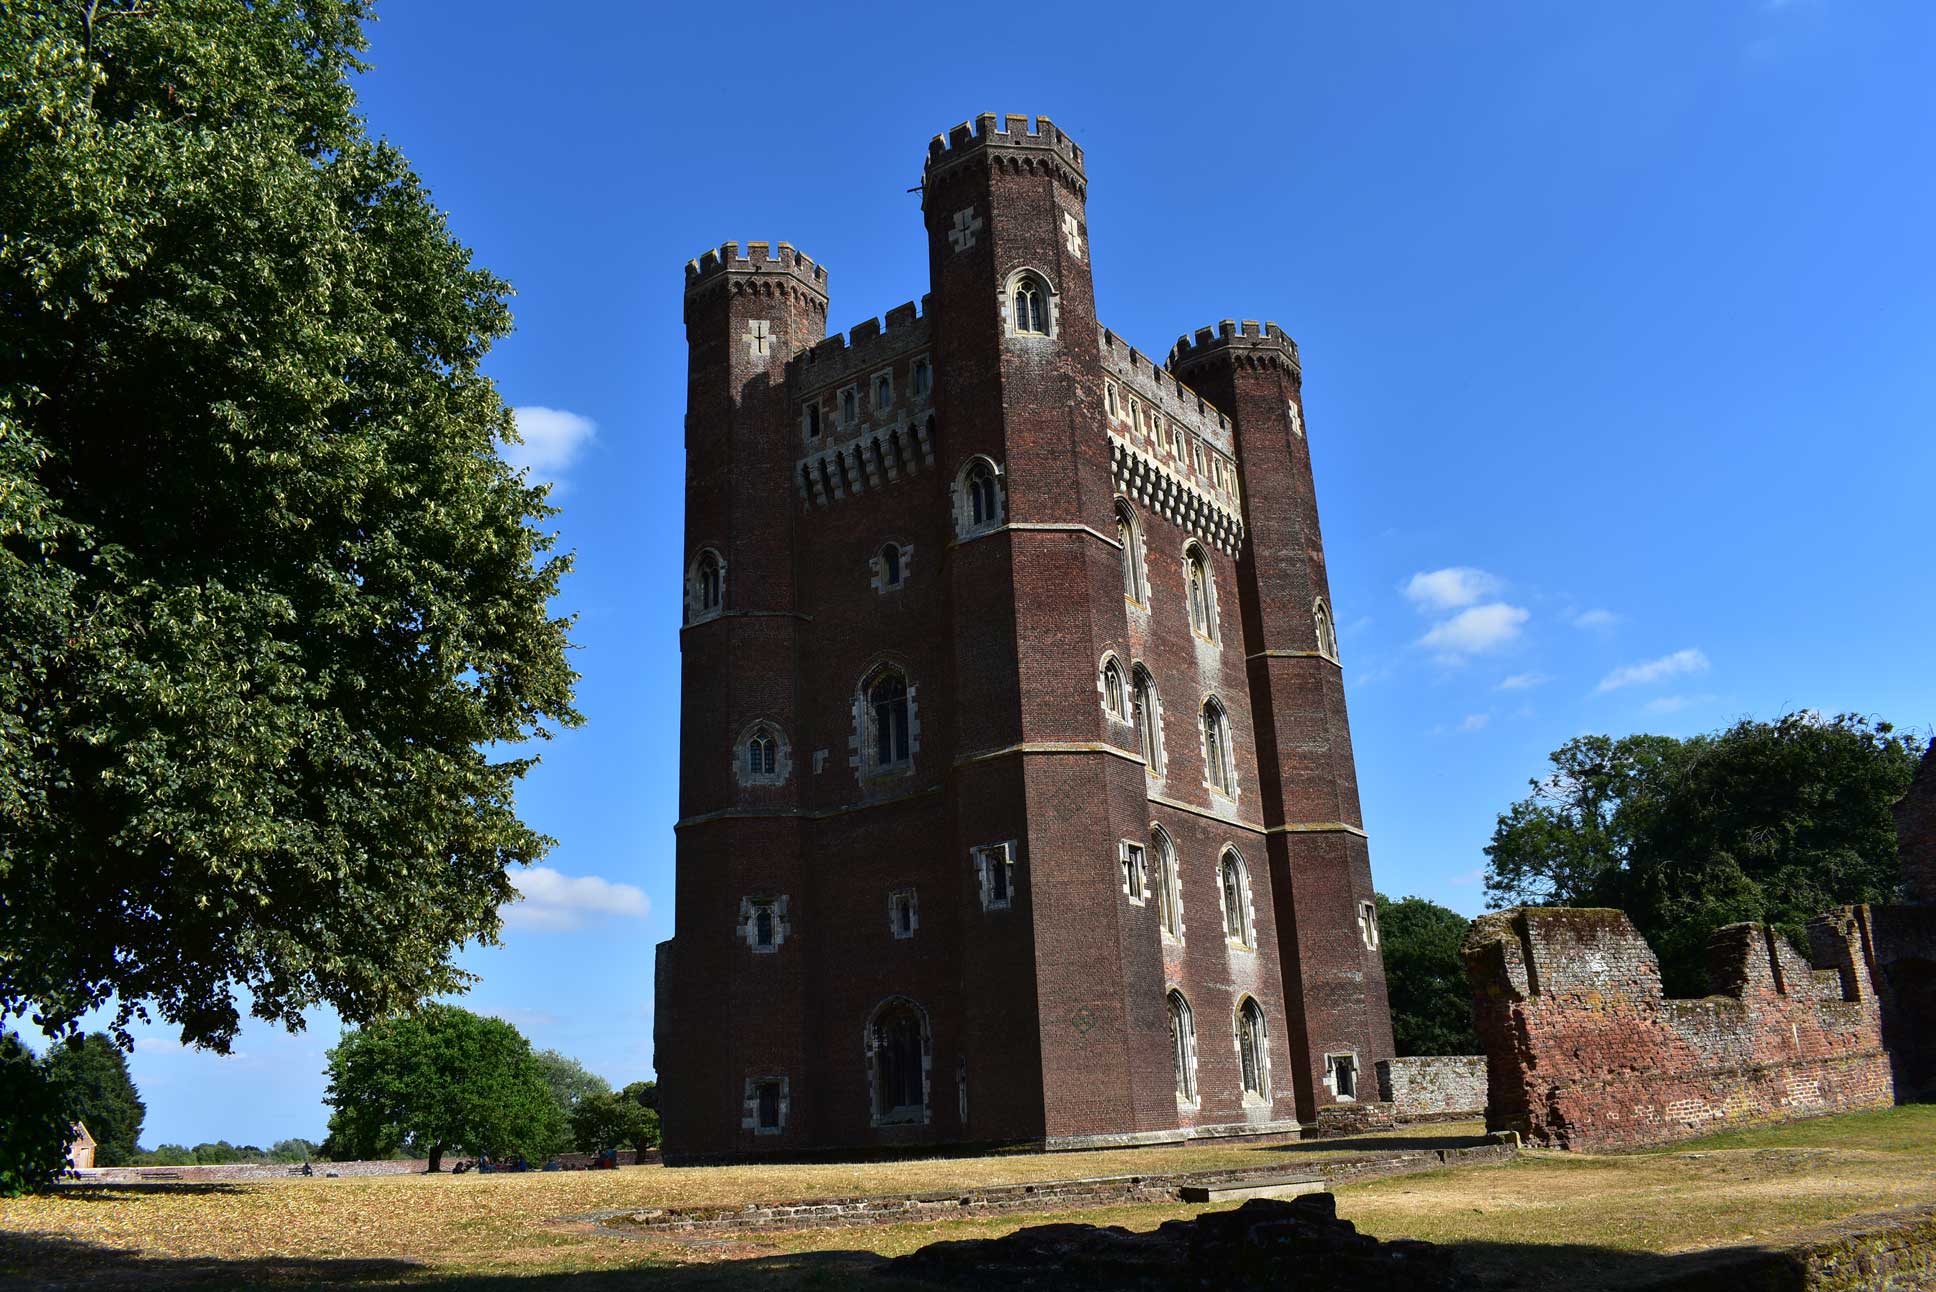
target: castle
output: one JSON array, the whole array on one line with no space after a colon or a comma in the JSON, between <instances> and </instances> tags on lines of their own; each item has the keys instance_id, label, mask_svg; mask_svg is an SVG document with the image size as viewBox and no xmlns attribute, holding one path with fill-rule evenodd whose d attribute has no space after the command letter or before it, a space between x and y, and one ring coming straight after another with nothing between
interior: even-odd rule
<instances>
[{"instance_id":1,"label":"castle","mask_svg":"<svg viewBox=\"0 0 1936 1292\"><path fill-rule=\"evenodd\" d=\"M983 116L931 142L922 186L931 294L828 338L828 272L786 243L728 243L685 268L689 369L680 785L675 935L657 950L656 1047L668 1162L1000 1142L1072 1147L1294 1130L1377 1100L1373 1065L1393 1054L1376 916L1302 409L1298 348L1275 324L1226 322L1182 338L1160 367L1097 324L1081 148L1046 118Z\"/></svg>"}]
</instances>

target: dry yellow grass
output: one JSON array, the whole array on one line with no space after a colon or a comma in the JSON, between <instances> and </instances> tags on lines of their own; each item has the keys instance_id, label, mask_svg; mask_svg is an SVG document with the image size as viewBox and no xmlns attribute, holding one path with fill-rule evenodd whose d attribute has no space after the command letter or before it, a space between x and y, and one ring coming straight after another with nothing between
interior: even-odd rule
<instances>
[{"instance_id":1,"label":"dry yellow grass","mask_svg":"<svg viewBox=\"0 0 1936 1292\"><path fill-rule=\"evenodd\" d=\"M1054 1219L1148 1227L1196 1209L1168 1204L939 1223L819 1229L731 1238L630 1238L561 1218L612 1209L913 1192L1073 1176L1184 1171L1273 1162L1293 1165L1339 1151L1336 1145L1230 1145L891 1163L489 1176L319 1179L227 1186L95 1190L0 1202L0 1277L32 1285L509 1287L590 1292L607 1287L839 1287L871 1263L940 1238L993 1235ZM1912 1107L1725 1137L1660 1153L1612 1157L1530 1154L1514 1165L1437 1172L1348 1187L1340 1192L1340 1210L1369 1233L1464 1244L1482 1269L1537 1263L1582 1286L1608 1286L1664 1254L1758 1239L1853 1214L1936 1197L1936 1108Z\"/></svg>"}]
</instances>

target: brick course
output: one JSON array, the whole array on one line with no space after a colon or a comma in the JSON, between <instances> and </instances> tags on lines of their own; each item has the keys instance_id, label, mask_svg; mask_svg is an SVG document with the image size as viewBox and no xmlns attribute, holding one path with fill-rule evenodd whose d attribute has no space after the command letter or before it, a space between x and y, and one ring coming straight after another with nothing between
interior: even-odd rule
<instances>
[{"instance_id":1,"label":"brick course","mask_svg":"<svg viewBox=\"0 0 1936 1292\"><path fill-rule=\"evenodd\" d=\"M1810 922L1811 955L1805 958L1764 925L1736 924L1718 930L1709 943L1709 977L1716 994L1697 1000L1663 999L1657 959L1623 912L1597 909L1514 909L1475 920L1463 949L1477 1027L1488 1061L1487 1128L1516 1131L1530 1142L1560 1148L1596 1150L1641 1146L1704 1133L1720 1125L1751 1124L1890 1104L1894 1098L1889 1058L1883 1047L1868 907L1838 908Z\"/></svg>"},{"instance_id":2,"label":"brick course","mask_svg":"<svg viewBox=\"0 0 1936 1292\"><path fill-rule=\"evenodd\" d=\"M1482 1115L1487 1101L1487 1061L1484 1055L1463 1056L1417 1056L1397 1058L1378 1064L1379 1099L1392 1103L1394 1115L1401 1121Z\"/></svg>"},{"instance_id":3,"label":"brick course","mask_svg":"<svg viewBox=\"0 0 1936 1292\"><path fill-rule=\"evenodd\" d=\"M1294 1128L1328 1103L1323 1056L1351 1052L1364 1078L1392 1050L1380 960L1359 936L1357 905L1373 897L1338 664L1315 640L1313 599L1326 597L1295 345L1272 324L1207 328L1160 367L1097 325L1081 149L1046 119L985 117L934 140L923 187L931 292L841 336L826 337L827 271L787 244L728 244L688 265L687 571L709 549L725 564L723 605L684 628L675 936L659 947L655 1031L668 1161L948 1144L1125 1142ZM916 1003L926 1020L927 1107L921 1121L874 1126L866 1054L868 1018L890 996ZM865 769L863 680L882 663L902 669L913 689L914 753L907 767L876 776ZM1149 669L1162 699L1163 769L1147 768L1133 728L1104 714L1096 680L1105 656ZM1121 892L1118 841L1151 844L1160 827L1178 854L1185 936L1164 938L1155 901L1132 903ZM1230 946L1219 924L1218 860L1232 848L1249 872L1254 945ZM1187 997L1196 1023L1196 1100L1176 1097L1166 1000L1171 988ZM1235 793L1208 787L1197 712L1213 694L1227 711ZM1265 1018L1267 1095L1243 1093L1235 1019L1249 997ZM971 850L1010 840L1015 850L1012 905L984 911ZM1002 523L963 534L964 472L983 458L996 470ZM744 734L763 721L783 735L787 773L750 781L736 770ZM1192 541L1204 554L1218 612L1208 636L1191 630L1182 561ZM1142 604L1124 598L1118 500L1135 510L1150 593ZM1051 336L1018 335L1010 285L1025 272L1047 291ZM786 1080L786 1125L757 1135L747 1122L748 1081ZM786 899L786 941L769 954L747 946L746 903ZM895 939L885 917L890 892L915 890L921 926ZM884 588L877 556L890 541L915 552L903 587ZM1124 415L1131 399L1165 419L1160 435ZM870 398L885 373L892 399Z\"/></svg>"}]
</instances>

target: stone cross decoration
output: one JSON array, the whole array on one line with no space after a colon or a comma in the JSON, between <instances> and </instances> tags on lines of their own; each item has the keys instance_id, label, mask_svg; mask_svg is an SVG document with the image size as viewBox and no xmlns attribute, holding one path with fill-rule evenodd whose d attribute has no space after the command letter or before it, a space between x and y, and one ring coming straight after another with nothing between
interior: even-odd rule
<instances>
[{"instance_id":1,"label":"stone cross decoration","mask_svg":"<svg viewBox=\"0 0 1936 1292\"><path fill-rule=\"evenodd\" d=\"M970 207L956 212L953 218L953 227L948 233L949 240L955 252L959 253L976 245L976 234L984 227L984 223L975 213L974 208Z\"/></svg>"},{"instance_id":2,"label":"stone cross decoration","mask_svg":"<svg viewBox=\"0 0 1936 1292\"><path fill-rule=\"evenodd\" d=\"M1295 401L1287 401L1287 414L1292 432L1299 437L1303 437L1304 433L1301 411Z\"/></svg>"},{"instance_id":3,"label":"stone cross decoration","mask_svg":"<svg viewBox=\"0 0 1936 1292\"><path fill-rule=\"evenodd\" d=\"M1083 255L1083 241L1078 222L1073 213L1064 211L1062 216L1063 230L1067 247L1072 256L1079 258Z\"/></svg>"},{"instance_id":4,"label":"stone cross decoration","mask_svg":"<svg viewBox=\"0 0 1936 1292\"><path fill-rule=\"evenodd\" d=\"M760 319L749 320L744 339L747 343L749 355L755 358L764 358L770 354L772 338L768 321Z\"/></svg>"}]
</instances>

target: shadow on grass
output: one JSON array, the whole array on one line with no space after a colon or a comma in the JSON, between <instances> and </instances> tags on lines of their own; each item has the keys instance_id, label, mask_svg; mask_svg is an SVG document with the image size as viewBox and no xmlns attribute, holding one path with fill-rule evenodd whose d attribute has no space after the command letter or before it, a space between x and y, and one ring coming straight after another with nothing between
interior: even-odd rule
<instances>
[{"instance_id":1,"label":"shadow on grass","mask_svg":"<svg viewBox=\"0 0 1936 1292\"><path fill-rule=\"evenodd\" d=\"M1260 1153L1315 1154L1343 1152L1376 1152L1396 1155L1410 1152L1468 1148L1488 1145L1493 1142L1483 1135L1436 1135L1406 1136L1370 1135L1315 1139L1257 1146Z\"/></svg>"},{"instance_id":2,"label":"shadow on grass","mask_svg":"<svg viewBox=\"0 0 1936 1292\"><path fill-rule=\"evenodd\" d=\"M670 1264L645 1262L603 1271L523 1274L448 1274L403 1259L341 1259L276 1256L240 1260L154 1257L47 1235L0 1233L0 1288L22 1290L219 1288L236 1292L320 1288L370 1292L380 1289L419 1289L428 1292L773 1292L788 1288L810 1292L918 1292L922 1289L989 1289L993 1292L1096 1292L1131 1287L1157 1292L1201 1287L1200 1280L1152 1264L1146 1278L1131 1276L1119 1265L1086 1273L1079 1259L1030 1269L978 1269L972 1255L941 1275L923 1276L888 1269L886 1257L853 1249ZM1735 1248L1676 1255L1631 1252L1582 1245L1464 1242L1441 1245L1454 1257L1459 1286L1479 1292L1565 1288L1568 1292L1615 1292L1626 1289L1671 1292L1799 1292L1809 1286L1803 1266L1785 1253L1763 1248ZM1055 1239L1081 1241L1080 1230L1098 1234L1105 1227L1067 1224L1030 1227L1017 1236L1056 1232ZM1279 1276L1266 1285L1292 1291L1333 1285ZM1411 1286L1402 1279L1359 1286L1356 1292L1398 1292ZM1233 1289L1252 1286L1240 1281L1223 1285Z\"/></svg>"}]
</instances>

